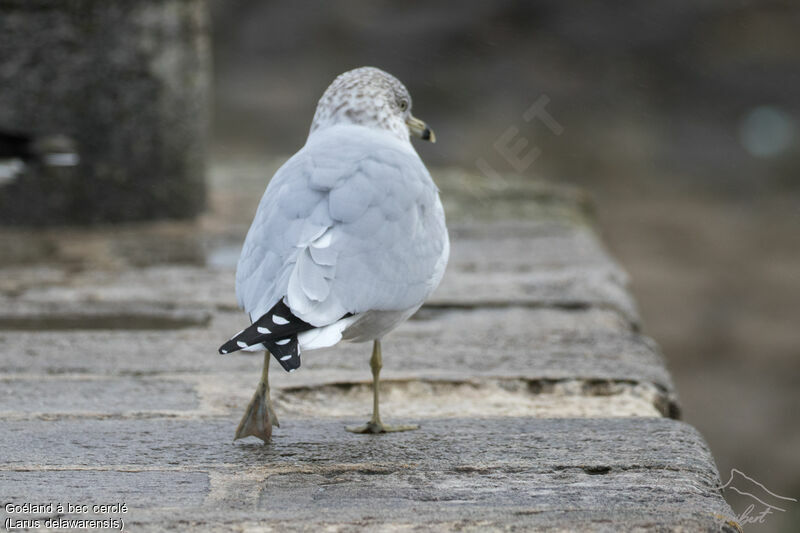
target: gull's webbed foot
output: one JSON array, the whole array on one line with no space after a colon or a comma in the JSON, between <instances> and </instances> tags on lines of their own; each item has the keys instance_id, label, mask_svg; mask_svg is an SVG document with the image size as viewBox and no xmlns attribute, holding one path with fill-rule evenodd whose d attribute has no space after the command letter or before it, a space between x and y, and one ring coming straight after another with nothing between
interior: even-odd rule
<instances>
[{"instance_id":1,"label":"gull's webbed foot","mask_svg":"<svg viewBox=\"0 0 800 533\"><path fill-rule=\"evenodd\" d=\"M420 426L416 424L408 425L384 425L384 423L371 421L361 426L347 426L346 430L353 433L366 434L375 434L396 432L409 431L419 429Z\"/></svg>"},{"instance_id":2,"label":"gull's webbed foot","mask_svg":"<svg viewBox=\"0 0 800 533\"><path fill-rule=\"evenodd\" d=\"M372 356L370 361L373 377L373 414L370 421L364 425L346 427L346 430L354 433L367 434L375 434L407 431L419 429L419 425L401 425L395 426L385 425L381 422L379 404L379 398L380 384L379 377L382 364L381 344L379 339L375 339L374 343Z\"/></svg>"},{"instance_id":3,"label":"gull's webbed foot","mask_svg":"<svg viewBox=\"0 0 800 533\"><path fill-rule=\"evenodd\" d=\"M271 402L268 382L269 352L266 352L263 371L261 380L258 385L257 389L246 410L237 428L234 440L236 440L250 436L254 436L262 440L266 443L270 442L273 426L279 427L279 423Z\"/></svg>"}]
</instances>

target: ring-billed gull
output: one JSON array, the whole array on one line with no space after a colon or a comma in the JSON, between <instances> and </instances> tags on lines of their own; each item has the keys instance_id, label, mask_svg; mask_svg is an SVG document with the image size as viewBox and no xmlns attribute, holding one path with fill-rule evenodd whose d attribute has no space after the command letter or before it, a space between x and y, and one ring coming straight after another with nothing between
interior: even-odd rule
<instances>
[{"instance_id":1,"label":"ring-billed gull","mask_svg":"<svg viewBox=\"0 0 800 533\"><path fill-rule=\"evenodd\" d=\"M236 432L236 439L252 435L269 442L273 425L279 425L269 398L268 372L270 352L287 372L299 368L301 351L331 346L343 339L354 342L372 341L373 415L366 425L348 430L365 434L414 429L419 426L386 426L381 422L379 410L379 374L382 366L381 338L412 315L441 282L449 255L449 243L443 208L434 182L410 141L410 134L435 143L434 133L411 113L411 97L403 83L378 68L362 67L337 76L319 101L306 144L280 168L269 183L246 238L237 268L236 290L239 303L249 315L252 324L225 343L219 350L223 354L239 350L266 350L261 381Z\"/></svg>"}]
</instances>

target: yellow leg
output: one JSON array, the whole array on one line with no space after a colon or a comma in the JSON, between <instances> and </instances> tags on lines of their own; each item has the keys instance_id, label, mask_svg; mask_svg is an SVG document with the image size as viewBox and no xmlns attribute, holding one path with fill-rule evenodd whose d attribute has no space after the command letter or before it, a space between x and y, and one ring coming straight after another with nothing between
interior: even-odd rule
<instances>
[{"instance_id":1,"label":"yellow leg","mask_svg":"<svg viewBox=\"0 0 800 533\"><path fill-rule=\"evenodd\" d=\"M252 436L262 439L265 443L270 441L272 432L272 426L280 426L271 402L269 384L269 367L271 355L269 351L265 351L264 361L261 379L254 395L244 415L237 428L234 440Z\"/></svg>"},{"instance_id":2,"label":"yellow leg","mask_svg":"<svg viewBox=\"0 0 800 533\"><path fill-rule=\"evenodd\" d=\"M370 361L373 378L373 413L371 419L367 424L360 426L346 427L347 431L358 433L370 433L374 434L390 432L408 431L418 429L418 425L387 426L382 423L380 418L379 401L379 396L380 382L379 377L382 366L381 341L376 339L374 342L372 355Z\"/></svg>"}]
</instances>

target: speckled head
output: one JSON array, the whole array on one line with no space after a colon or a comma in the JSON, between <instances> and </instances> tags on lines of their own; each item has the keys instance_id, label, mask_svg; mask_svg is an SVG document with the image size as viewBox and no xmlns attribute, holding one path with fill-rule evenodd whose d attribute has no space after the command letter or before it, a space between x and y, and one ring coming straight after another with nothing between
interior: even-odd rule
<instances>
[{"instance_id":1,"label":"speckled head","mask_svg":"<svg viewBox=\"0 0 800 533\"><path fill-rule=\"evenodd\" d=\"M329 86L319 101L309 134L330 126L344 124L351 124L386 130L407 141L412 134L435 143L435 136L423 121L415 118L411 113L412 99L405 86L395 77L377 68L371 67L362 67L341 74Z\"/></svg>"}]
</instances>

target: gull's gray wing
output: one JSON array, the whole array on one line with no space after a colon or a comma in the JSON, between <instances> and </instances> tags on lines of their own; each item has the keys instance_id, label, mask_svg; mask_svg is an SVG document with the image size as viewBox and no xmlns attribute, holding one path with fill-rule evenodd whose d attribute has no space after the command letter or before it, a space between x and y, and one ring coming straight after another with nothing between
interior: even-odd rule
<instances>
[{"instance_id":1,"label":"gull's gray wing","mask_svg":"<svg viewBox=\"0 0 800 533\"><path fill-rule=\"evenodd\" d=\"M421 160L409 144L364 128L345 127L343 132L334 127L313 135L307 144L278 171L266 191L246 239L237 270L237 293L240 303L255 321L283 297L295 316L315 326L329 325L348 313L355 314L372 310L404 310L420 305L438 285L444 271L449 247L443 212L436 188Z\"/></svg>"}]
</instances>

